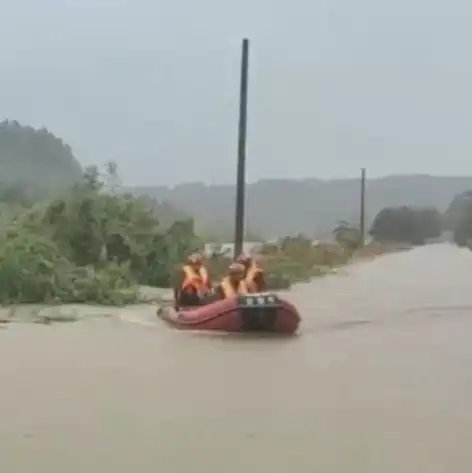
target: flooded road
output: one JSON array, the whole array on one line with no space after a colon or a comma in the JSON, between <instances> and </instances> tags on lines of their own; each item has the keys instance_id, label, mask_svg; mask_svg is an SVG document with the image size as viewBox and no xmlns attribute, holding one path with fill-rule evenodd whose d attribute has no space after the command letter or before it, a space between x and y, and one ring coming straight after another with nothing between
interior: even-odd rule
<instances>
[{"instance_id":1,"label":"flooded road","mask_svg":"<svg viewBox=\"0 0 472 473\"><path fill-rule=\"evenodd\" d=\"M472 472L472 253L447 245L437 245L399 254L391 254L296 288L287 296L299 306L303 316L302 335L290 340L263 339L256 340L175 332L155 321L150 308L122 311L121 315L70 324L43 325L13 324L0 331L0 471L20 473L43 471L50 473L192 472L351 473L467 473Z\"/></svg>"}]
</instances>

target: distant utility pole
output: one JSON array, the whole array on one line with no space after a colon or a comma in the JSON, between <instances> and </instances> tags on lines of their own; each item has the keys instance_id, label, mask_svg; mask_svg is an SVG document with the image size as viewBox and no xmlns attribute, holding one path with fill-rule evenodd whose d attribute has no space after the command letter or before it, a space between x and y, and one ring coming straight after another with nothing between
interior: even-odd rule
<instances>
[{"instance_id":1,"label":"distant utility pole","mask_svg":"<svg viewBox=\"0 0 472 473\"><path fill-rule=\"evenodd\" d=\"M247 117L248 74L249 46L249 40L245 38L242 42L241 77L240 84L239 120L238 153L237 175L236 190L235 228L234 249L235 256L242 252L243 248L244 233L245 195L245 179L246 143Z\"/></svg>"},{"instance_id":2,"label":"distant utility pole","mask_svg":"<svg viewBox=\"0 0 472 473\"><path fill-rule=\"evenodd\" d=\"M361 172L361 177L360 200L360 219L359 223L360 231L360 246L363 247L365 243L365 189L366 173L366 169L362 167Z\"/></svg>"}]
</instances>

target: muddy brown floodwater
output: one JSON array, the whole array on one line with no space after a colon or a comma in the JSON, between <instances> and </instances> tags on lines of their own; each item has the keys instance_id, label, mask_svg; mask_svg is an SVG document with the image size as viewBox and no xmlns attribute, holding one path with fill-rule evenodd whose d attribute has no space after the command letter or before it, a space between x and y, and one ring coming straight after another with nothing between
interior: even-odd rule
<instances>
[{"instance_id":1,"label":"muddy brown floodwater","mask_svg":"<svg viewBox=\"0 0 472 473\"><path fill-rule=\"evenodd\" d=\"M404 253L388 255L347 269L342 273L299 286L287 295L299 306L304 318L301 335L291 340L251 339L174 332L154 319L151 307L121 311L116 317L94 318L71 324L38 325L13 323L0 332L0 471L7 473L79 473L163 472L272 473L471 473L472 464L472 253L449 245L435 245Z\"/></svg>"}]
</instances>

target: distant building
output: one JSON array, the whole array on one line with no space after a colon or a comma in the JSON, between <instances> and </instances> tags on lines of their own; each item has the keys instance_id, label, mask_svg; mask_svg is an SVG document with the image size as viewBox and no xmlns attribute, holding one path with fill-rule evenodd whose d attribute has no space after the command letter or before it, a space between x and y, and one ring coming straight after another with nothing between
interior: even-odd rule
<instances>
[{"instance_id":1,"label":"distant building","mask_svg":"<svg viewBox=\"0 0 472 473\"><path fill-rule=\"evenodd\" d=\"M234 243L206 243L204 248L204 252L206 256L210 256L216 253L219 254L226 254L230 257L232 257L234 253ZM247 253L251 253L256 251L263 246L264 243L258 242L243 242L243 252Z\"/></svg>"}]
</instances>

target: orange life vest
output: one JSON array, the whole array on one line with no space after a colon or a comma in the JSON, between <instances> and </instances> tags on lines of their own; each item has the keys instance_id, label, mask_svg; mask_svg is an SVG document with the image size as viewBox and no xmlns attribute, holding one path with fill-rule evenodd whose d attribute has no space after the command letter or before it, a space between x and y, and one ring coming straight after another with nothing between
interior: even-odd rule
<instances>
[{"instance_id":1,"label":"orange life vest","mask_svg":"<svg viewBox=\"0 0 472 473\"><path fill-rule=\"evenodd\" d=\"M237 289L235 289L229 277L224 277L221 282L221 287L223 291L225 298L230 298L235 296L239 294L244 294L249 292L246 282L245 280L240 281Z\"/></svg>"},{"instance_id":2,"label":"orange life vest","mask_svg":"<svg viewBox=\"0 0 472 473\"><path fill-rule=\"evenodd\" d=\"M190 287L194 287L197 291L201 293L205 293L209 288L209 277L206 270L202 265L198 272L192 267L188 265L184 265L182 269L184 273L185 277L182 283L181 288L182 291Z\"/></svg>"},{"instance_id":3,"label":"orange life vest","mask_svg":"<svg viewBox=\"0 0 472 473\"><path fill-rule=\"evenodd\" d=\"M245 279L246 284L250 292L256 292L260 291L256 284L255 281L257 275L263 272L261 268L254 262L252 262L247 272Z\"/></svg>"}]
</instances>

